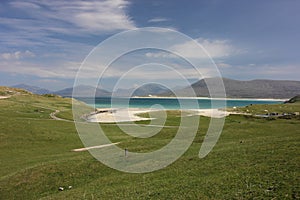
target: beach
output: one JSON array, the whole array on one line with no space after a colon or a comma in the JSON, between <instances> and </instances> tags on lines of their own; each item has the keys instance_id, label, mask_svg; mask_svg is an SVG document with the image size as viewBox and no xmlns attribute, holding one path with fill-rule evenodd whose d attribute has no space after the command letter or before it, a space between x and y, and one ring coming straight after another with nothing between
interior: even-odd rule
<instances>
[{"instance_id":1,"label":"beach","mask_svg":"<svg viewBox=\"0 0 300 200\"><path fill-rule=\"evenodd\" d=\"M137 116L138 114L156 111L153 109L131 108L128 109L124 108L118 108L114 109L110 108L100 108L102 109L97 109L96 113L92 113L87 117L87 121L92 122L108 123L123 122L135 121L152 120L150 119Z\"/></svg>"},{"instance_id":2,"label":"beach","mask_svg":"<svg viewBox=\"0 0 300 200\"><path fill-rule=\"evenodd\" d=\"M90 103L89 105L97 107L95 112L91 113L86 117L87 121L92 122L109 123L151 120L150 118L146 118L138 116L138 114L158 111L175 110L180 110L186 112L185 116L190 116L197 115L214 118L220 118L228 116L230 114L239 114L233 111L226 111L225 107L229 107L233 108L242 107L255 104L275 104L284 101L277 99L230 99L198 97L197 98L185 97L178 98L172 97L134 97L130 99L130 105L127 98L116 98L114 104L111 103L111 98L97 98L94 104ZM110 108L110 106L115 106L115 108ZM155 106L160 104L160 107ZM211 105L213 101L214 105ZM222 102L225 100L227 102Z\"/></svg>"},{"instance_id":3,"label":"beach","mask_svg":"<svg viewBox=\"0 0 300 200\"><path fill-rule=\"evenodd\" d=\"M97 109L97 111L92 113L87 117L87 121L92 122L107 123L128 122L151 120L154 118L146 118L138 116L138 114L145 113L160 111L162 111L158 109L154 109L134 108L118 108L114 109L110 108L100 108L102 109ZM189 113L186 116L200 115L201 116L216 118L221 118L227 116L232 113L219 109L188 109L186 110L180 110Z\"/></svg>"},{"instance_id":4,"label":"beach","mask_svg":"<svg viewBox=\"0 0 300 200\"><path fill-rule=\"evenodd\" d=\"M249 101L285 101L290 100L287 98L252 98L236 98L224 97L220 98L216 97L213 98L209 97L183 97L185 96L180 97L164 96L133 96L132 99L154 99L152 98L159 99L190 99L207 100L231 100L236 101L234 100Z\"/></svg>"}]
</instances>

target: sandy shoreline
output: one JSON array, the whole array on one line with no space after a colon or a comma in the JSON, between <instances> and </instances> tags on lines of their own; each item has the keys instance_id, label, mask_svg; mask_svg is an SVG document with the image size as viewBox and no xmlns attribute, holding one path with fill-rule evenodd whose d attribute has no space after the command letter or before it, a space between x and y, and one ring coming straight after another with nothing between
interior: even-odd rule
<instances>
[{"instance_id":1,"label":"sandy shoreline","mask_svg":"<svg viewBox=\"0 0 300 200\"><path fill-rule=\"evenodd\" d=\"M92 122L109 123L124 122L143 121L147 120L151 120L151 118L145 118L137 116L138 114L159 111L158 109L154 109L134 108L118 108L114 109L110 108L103 108L101 109L97 109L97 113L92 113L87 117L87 121ZM227 116L232 113L219 109L187 109L186 112L190 112L191 113L187 116L197 115L215 118L221 118Z\"/></svg>"},{"instance_id":2,"label":"sandy shoreline","mask_svg":"<svg viewBox=\"0 0 300 200\"><path fill-rule=\"evenodd\" d=\"M87 118L87 121L92 122L108 123L123 122L136 121L151 120L151 118L144 118L137 116L138 114L152 112L157 110L152 109L132 108L126 109L128 108L118 108L114 109L110 108L102 108L97 110L98 113L94 114L90 114Z\"/></svg>"},{"instance_id":3,"label":"sandy shoreline","mask_svg":"<svg viewBox=\"0 0 300 200\"><path fill-rule=\"evenodd\" d=\"M10 96L0 96L0 99L5 99L10 98Z\"/></svg>"},{"instance_id":4,"label":"sandy shoreline","mask_svg":"<svg viewBox=\"0 0 300 200\"><path fill-rule=\"evenodd\" d=\"M137 116L138 114L143 113L147 113L157 111L160 109L154 109L148 108L150 109L140 108L102 108L97 110L95 113L91 113L87 118L87 121L92 122L108 123L125 122L141 121L146 120L151 120L151 118L145 118ZM234 112L229 112L222 109L178 109L187 112L189 112L188 116L197 115L214 118L220 118L225 117L231 114L238 114ZM142 97L136 96L130 98L137 99L141 98L158 99L196 99L219 100L232 100L255 101L285 101L288 99L262 99L240 98L220 98L198 97L160 97L156 96Z\"/></svg>"},{"instance_id":5,"label":"sandy shoreline","mask_svg":"<svg viewBox=\"0 0 300 200\"><path fill-rule=\"evenodd\" d=\"M265 98L219 98L201 97L167 97L153 96L143 97L139 96L135 96L130 98L133 98L131 99L137 98L135 99L143 98L156 99L154 98L161 99L195 99L212 100L237 100L254 101L286 101L290 99L283 99Z\"/></svg>"}]
</instances>

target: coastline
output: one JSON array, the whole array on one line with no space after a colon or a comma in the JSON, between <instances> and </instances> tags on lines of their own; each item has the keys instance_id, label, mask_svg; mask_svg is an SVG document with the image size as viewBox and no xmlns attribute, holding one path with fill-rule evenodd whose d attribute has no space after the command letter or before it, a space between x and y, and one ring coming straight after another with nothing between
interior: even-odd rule
<instances>
[{"instance_id":1,"label":"coastline","mask_svg":"<svg viewBox=\"0 0 300 200\"><path fill-rule=\"evenodd\" d=\"M132 99L144 99L142 98L149 99L195 99L212 100L233 100L250 101L286 101L290 99L286 98L288 99L284 99L266 98L226 98L220 98L202 97L172 97L154 96L144 96L146 97L140 96L133 96L135 97L130 97ZM129 97L115 97L118 98L129 98Z\"/></svg>"},{"instance_id":2,"label":"coastline","mask_svg":"<svg viewBox=\"0 0 300 200\"><path fill-rule=\"evenodd\" d=\"M106 123L131 122L152 120L154 118L144 118L136 115L143 113L147 113L151 112L160 111L161 109L155 109L133 108L102 108L100 109L96 109L101 112L95 113L91 113L89 117L88 116L86 120L89 122ZM214 118L222 118L227 116L231 114L233 114L233 112L229 112L221 109L179 109L179 110L188 112L190 114L186 116L192 116L197 115ZM161 110L167 111L167 110L164 109Z\"/></svg>"},{"instance_id":3,"label":"coastline","mask_svg":"<svg viewBox=\"0 0 300 200\"><path fill-rule=\"evenodd\" d=\"M111 123L123 122L127 122L142 121L151 120L151 118L145 118L137 116L138 114L151 112L155 111L159 111L157 110L152 109L134 108L102 108L96 110L101 112L99 112L94 114L92 112L90 115L86 120L89 122Z\"/></svg>"},{"instance_id":4,"label":"coastline","mask_svg":"<svg viewBox=\"0 0 300 200\"><path fill-rule=\"evenodd\" d=\"M86 117L87 122L109 123L126 122L143 121L152 120L152 118L144 118L137 115L143 113L148 113L156 111L178 110L188 112L188 116L198 115L213 118L220 118L225 117L231 114L237 114L237 113L229 111L223 108L199 108L183 108L185 109L180 108L176 109L170 108L153 108L133 107L127 108L129 107L123 107L125 108L120 107L116 108L106 107L102 107L100 108L96 108L95 112L89 113ZM159 99L183 99L190 100L188 99L207 100L242 101L249 102L253 101L272 102L276 103L283 102L286 100L284 99L261 99L239 98L220 98L198 97L161 97L153 96L145 97L137 96L135 97L130 97L133 99L154 99L152 100ZM119 98L127 98L125 97L116 97Z\"/></svg>"}]
</instances>

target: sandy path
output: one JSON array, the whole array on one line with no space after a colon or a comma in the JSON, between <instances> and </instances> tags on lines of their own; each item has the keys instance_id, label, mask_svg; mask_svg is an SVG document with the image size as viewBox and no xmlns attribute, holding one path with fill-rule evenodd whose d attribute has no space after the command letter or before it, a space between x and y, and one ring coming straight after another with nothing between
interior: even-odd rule
<instances>
[{"instance_id":1,"label":"sandy path","mask_svg":"<svg viewBox=\"0 0 300 200\"><path fill-rule=\"evenodd\" d=\"M74 122L74 121L61 118L60 118L56 116L55 115L61 111L58 110L53 111L55 112L50 113L50 117L55 120L63 121L70 122Z\"/></svg>"},{"instance_id":2,"label":"sandy path","mask_svg":"<svg viewBox=\"0 0 300 200\"><path fill-rule=\"evenodd\" d=\"M92 149L97 149L106 147L115 145L121 143L119 142L115 143L107 144L95 146L82 148L77 149L73 149L72 151L77 152L86 151Z\"/></svg>"}]
</instances>

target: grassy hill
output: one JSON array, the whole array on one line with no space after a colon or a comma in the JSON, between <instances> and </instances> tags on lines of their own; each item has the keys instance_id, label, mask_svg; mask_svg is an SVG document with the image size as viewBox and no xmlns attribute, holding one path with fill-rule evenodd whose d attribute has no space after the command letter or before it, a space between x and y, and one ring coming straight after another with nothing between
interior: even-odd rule
<instances>
[{"instance_id":1,"label":"grassy hill","mask_svg":"<svg viewBox=\"0 0 300 200\"><path fill-rule=\"evenodd\" d=\"M159 171L143 174L132 174L120 172L110 168L97 161L87 152L73 152L72 149L83 147L72 121L68 121L72 116L70 99L57 96L44 96L34 95L25 91L6 88L0 88L2 94L10 91L11 98L0 99L0 154L1 158L0 173L0 199L255 199L295 199L300 198L300 174L299 170L300 164L300 134L299 119L295 118L290 120L282 119L270 120L239 115L234 115L227 117L222 135L212 152L203 159L198 159L198 153L209 123L209 118L201 117L199 130L193 143L185 154L173 164ZM124 133L114 124L101 125L109 133L108 137L114 142L122 142L118 145L122 148L126 147L131 151L149 151L160 148L171 140L176 132L176 128L164 127L160 133L150 138L142 139L134 138ZM181 121L177 111L168 112L167 124L176 126ZM300 110L298 104L286 104L280 109L289 110ZM52 119L49 115L57 110L61 110L56 116L68 119L65 121ZM65 188L72 187L63 191L57 190L61 186ZM275 105L274 110L283 105Z\"/></svg>"},{"instance_id":2,"label":"grassy hill","mask_svg":"<svg viewBox=\"0 0 300 200\"><path fill-rule=\"evenodd\" d=\"M300 95L296 95L298 96L295 96L284 103L300 103Z\"/></svg>"},{"instance_id":3,"label":"grassy hill","mask_svg":"<svg viewBox=\"0 0 300 200\"><path fill-rule=\"evenodd\" d=\"M18 95L28 95L32 94L32 93L22 89L8 87L2 86L0 86L0 96L7 97Z\"/></svg>"},{"instance_id":4,"label":"grassy hill","mask_svg":"<svg viewBox=\"0 0 300 200\"><path fill-rule=\"evenodd\" d=\"M49 94L53 93L52 91L42 88L35 86L33 86L25 84L20 84L12 86L14 88L18 88L26 90L31 92L35 94Z\"/></svg>"},{"instance_id":5,"label":"grassy hill","mask_svg":"<svg viewBox=\"0 0 300 200\"><path fill-rule=\"evenodd\" d=\"M92 87L94 86L82 85L78 85L80 86L76 86L77 91L80 91L80 94L76 94L81 97L86 97L91 95L89 94L95 94L96 97L103 97L111 96L111 92L109 92L103 89ZM71 97L73 92L73 87L69 88L66 88L62 90L53 92L55 94L62 96Z\"/></svg>"}]
</instances>

